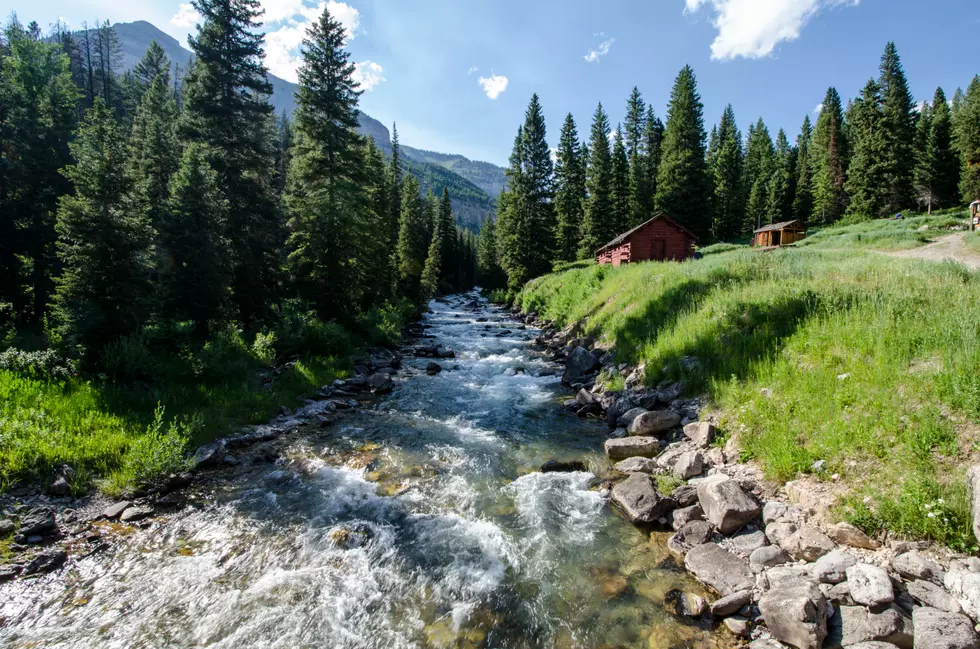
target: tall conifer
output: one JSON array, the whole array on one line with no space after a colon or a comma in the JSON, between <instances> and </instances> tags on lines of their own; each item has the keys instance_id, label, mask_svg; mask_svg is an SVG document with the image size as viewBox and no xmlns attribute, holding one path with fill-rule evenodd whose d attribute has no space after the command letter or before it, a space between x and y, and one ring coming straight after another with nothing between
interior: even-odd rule
<instances>
[{"instance_id":1,"label":"tall conifer","mask_svg":"<svg viewBox=\"0 0 980 649\"><path fill-rule=\"evenodd\" d=\"M617 235L628 230L632 221L629 162L623 140L621 124L617 129L614 137L611 166L612 180L611 186L612 194L612 218L614 229Z\"/></svg>"},{"instance_id":2,"label":"tall conifer","mask_svg":"<svg viewBox=\"0 0 980 649\"><path fill-rule=\"evenodd\" d=\"M850 198L848 214L866 217L883 216L889 212L890 185L887 178L894 168L888 154L889 138L886 127L887 119L884 111L880 86L873 78L866 85L849 111L849 126L853 144L853 153L848 170L846 189Z\"/></svg>"},{"instance_id":3,"label":"tall conifer","mask_svg":"<svg viewBox=\"0 0 980 649\"><path fill-rule=\"evenodd\" d=\"M969 203L976 200L980 200L980 75L976 75L970 84L963 98L957 113L957 146L959 150L961 159L961 171L959 187L963 201Z\"/></svg>"},{"instance_id":4,"label":"tall conifer","mask_svg":"<svg viewBox=\"0 0 980 649\"><path fill-rule=\"evenodd\" d=\"M738 130L733 109L730 103L726 108L718 125L714 130L716 141L715 150L711 157L710 168L714 183L712 236L720 241L731 240L739 235L743 220L745 195L742 182L743 164L743 156L741 134Z\"/></svg>"},{"instance_id":5,"label":"tall conifer","mask_svg":"<svg viewBox=\"0 0 980 649\"><path fill-rule=\"evenodd\" d=\"M600 102L594 114L589 145L589 161L587 169L587 197L581 237L579 244L579 258L584 259L592 258L598 248L615 237L617 233L612 212L612 158L609 145L610 124Z\"/></svg>"},{"instance_id":6,"label":"tall conifer","mask_svg":"<svg viewBox=\"0 0 980 649\"><path fill-rule=\"evenodd\" d=\"M846 210L847 198L844 186L849 157L848 143L844 133L845 128L842 104L836 89L828 88L814 131L811 146L808 152L813 176L813 209L811 223L827 224L838 220Z\"/></svg>"},{"instance_id":7,"label":"tall conifer","mask_svg":"<svg viewBox=\"0 0 980 649\"><path fill-rule=\"evenodd\" d=\"M134 117L129 149L131 170L134 181L140 184L149 202L151 223L157 228L168 208L169 189L171 177L178 165L179 155L176 127L177 110L166 75L158 74L151 82L138 107Z\"/></svg>"},{"instance_id":8,"label":"tall conifer","mask_svg":"<svg viewBox=\"0 0 980 649\"><path fill-rule=\"evenodd\" d=\"M585 168L575 122L570 112L566 117L561 130L555 165L555 209L556 219L555 242L555 258L560 261L570 262L576 260L578 243L581 232L586 195L585 178Z\"/></svg>"},{"instance_id":9,"label":"tall conifer","mask_svg":"<svg viewBox=\"0 0 980 649\"><path fill-rule=\"evenodd\" d=\"M910 208L913 202L912 192L913 186L915 123L915 106L895 43L888 42L881 60L879 84L882 107L885 146L884 157L885 168L883 180L886 186L885 201L881 212L887 214Z\"/></svg>"},{"instance_id":10,"label":"tall conifer","mask_svg":"<svg viewBox=\"0 0 980 649\"><path fill-rule=\"evenodd\" d=\"M780 222L792 220L792 210L794 194L794 152L783 129L779 129L776 139L774 169L769 181L767 194L766 213L770 223Z\"/></svg>"},{"instance_id":11,"label":"tall conifer","mask_svg":"<svg viewBox=\"0 0 980 649\"><path fill-rule=\"evenodd\" d=\"M813 173L810 152L812 137L812 129L809 115L806 115L800 133L797 138L797 163L795 187L792 210L794 219L801 221L805 224L810 217L813 205L813 184L812 177Z\"/></svg>"},{"instance_id":12,"label":"tall conifer","mask_svg":"<svg viewBox=\"0 0 980 649\"><path fill-rule=\"evenodd\" d=\"M749 233L770 221L767 212L770 180L775 169L776 161L775 149L768 128L760 117L749 131L745 161L745 185L747 193L746 215L742 233Z\"/></svg>"}]
</instances>

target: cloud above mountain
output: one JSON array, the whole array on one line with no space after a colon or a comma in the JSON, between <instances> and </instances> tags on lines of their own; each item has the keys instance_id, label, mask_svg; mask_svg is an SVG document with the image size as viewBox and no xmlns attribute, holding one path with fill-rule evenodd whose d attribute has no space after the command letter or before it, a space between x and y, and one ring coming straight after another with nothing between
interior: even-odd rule
<instances>
[{"instance_id":1,"label":"cloud above mountain","mask_svg":"<svg viewBox=\"0 0 980 649\"><path fill-rule=\"evenodd\" d=\"M480 77L478 80L479 85L481 86L489 99L494 100L505 91L509 83L509 79L505 76L492 73L490 77Z\"/></svg>"}]
</instances>

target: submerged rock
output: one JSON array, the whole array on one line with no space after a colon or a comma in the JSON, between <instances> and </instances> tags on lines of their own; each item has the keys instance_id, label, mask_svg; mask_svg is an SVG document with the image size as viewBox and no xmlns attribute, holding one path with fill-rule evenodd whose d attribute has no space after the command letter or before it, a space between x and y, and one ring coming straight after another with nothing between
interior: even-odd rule
<instances>
[{"instance_id":1,"label":"submerged rock","mask_svg":"<svg viewBox=\"0 0 980 649\"><path fill-rule=\"evenodd\" d=\"M583 472L588 470L582 461L576 460L561 460L551 459L542 464L539 470L541 473L560 472Z\"/></svg>"},{"instance_id":2,"label":"submerged rock","mask_svg":"<svg viewBox=\"0 0 980 649\"><path fill-rule=\"evenodd\" d=\"M685 592L678 589L673 589L664 594L664 609L669 613L673 615L694 618L700 617L706 613L708 609L707 602L701 597L695 594Z\"/></svg>"}]
</instances>

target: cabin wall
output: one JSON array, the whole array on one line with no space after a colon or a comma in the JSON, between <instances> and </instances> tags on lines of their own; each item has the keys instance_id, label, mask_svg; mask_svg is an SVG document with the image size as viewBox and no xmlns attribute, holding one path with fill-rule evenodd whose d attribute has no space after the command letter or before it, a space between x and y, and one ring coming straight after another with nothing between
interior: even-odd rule
<instances>
[{"instance_id":1,"label":"cabin wall","mask_svg":"<svg viewBox=\"0 0 980 649\"><path fill-rule=\"evenodd\" d=\"M693 256L693 248L694 242L691 236L677 228L667 221L659 219L633 234L629 239L632 249L631 261L664 260L682 260ZM663 256L659 259L655 259L656 249L653 243L657 240L663 240Z\"/></svg>"}]
</instances>

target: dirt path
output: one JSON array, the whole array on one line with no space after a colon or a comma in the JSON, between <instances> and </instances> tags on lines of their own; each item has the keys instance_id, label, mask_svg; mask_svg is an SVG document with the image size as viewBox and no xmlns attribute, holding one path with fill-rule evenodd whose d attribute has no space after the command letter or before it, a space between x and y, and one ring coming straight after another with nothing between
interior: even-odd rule
<instances>
[{"instance_id":1,"label":"dirt path","mask_svg":"<svg viewBox=\"0 0 980 649\"><path fill-rule=\"evenodd\" d=\"M978 236L977 234L966 231L941 237L933 242L914 249L883 253L891 256L936 261L951 260L959 262L971 269L980 269L980 253L967 246L965 240L967 236Z\"/></svg>"}]
</instances>

